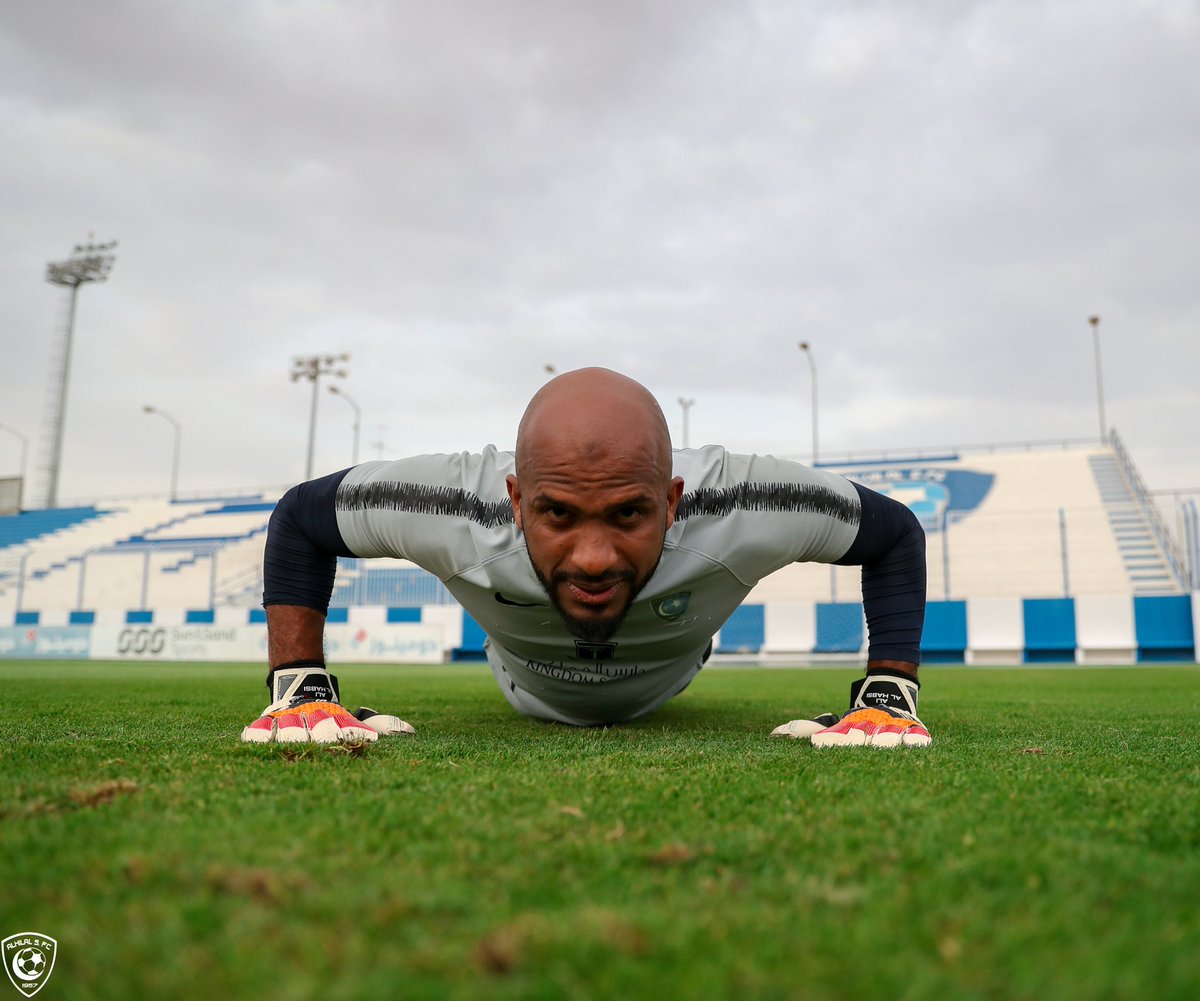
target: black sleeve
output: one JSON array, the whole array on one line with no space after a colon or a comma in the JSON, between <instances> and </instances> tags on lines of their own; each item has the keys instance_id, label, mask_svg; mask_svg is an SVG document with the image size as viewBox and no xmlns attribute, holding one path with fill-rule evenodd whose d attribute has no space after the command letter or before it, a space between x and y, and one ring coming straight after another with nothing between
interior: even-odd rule
<instances>
[{"instance_id":1,"label":"black sleeve","mask_svg":"<svg viewBox=\"0 0 1200 1001\"><path fill-rule=\"evenodd\" d=\"M926 551L924 531L916 517L905 505L854 482L861 501L862 517L857 536L847 552L835 562L839 565L861 565L863 602L869 637L868 660L885 659L919 663L926 598Z\"/></svg>"},{"instance_id":2,"label":"black sleeve","mask_svg":"<svg viewBox=\"0 0 1200 1001\"><path fill-rule=\"evenodd\" d=\"M264 556L264 582L263 605L285 604L309 607L326 613L332 592L336 569L336 557L354 555L344 543L337 525L335 499L338 487L349 469L294 486L281 498L269 520Z\"/></svg>"}]
</instances>

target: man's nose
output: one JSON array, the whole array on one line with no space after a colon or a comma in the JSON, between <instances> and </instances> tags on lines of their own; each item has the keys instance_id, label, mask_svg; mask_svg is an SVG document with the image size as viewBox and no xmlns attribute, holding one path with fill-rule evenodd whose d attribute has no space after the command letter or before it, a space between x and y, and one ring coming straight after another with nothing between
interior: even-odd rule
<instances>
[{"instance_id":1,"label":"man's nose","mask_svg":"<svg viewBox=\"0 0 1200 1001\"><path fill-rule=\"evenodd\" d=\"M589 524L579 527L572 553L572 561L578 572L595 577L603 576L609 573L618 565L618 555L610 533L603 524Z\"/></svg>"}]
</instances>

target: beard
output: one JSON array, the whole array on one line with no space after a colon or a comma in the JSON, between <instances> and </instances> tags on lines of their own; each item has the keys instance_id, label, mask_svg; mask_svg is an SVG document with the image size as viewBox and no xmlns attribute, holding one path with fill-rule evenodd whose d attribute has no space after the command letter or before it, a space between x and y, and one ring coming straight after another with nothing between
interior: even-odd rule
<instances>
[{"instance_id":1,"label":"beard","mask_svg":"<svg viewBox=\"0 0 1200 1001\"><path fill-rule=\"evenodd\" d=\"M657 568L658 562L641 581L637 580L632 570L596 577L559 571L547 579L535 562L531 561L534 571L555 610L572 636L587 643L605 643L611 640L623 623L634 601L648 583ZM559 586L570 583L592 586L607 586L626 581L631 585L624 605L614 614L602 619L577 616L566 609L559 597Z\"/></svg>"}]
</instances>

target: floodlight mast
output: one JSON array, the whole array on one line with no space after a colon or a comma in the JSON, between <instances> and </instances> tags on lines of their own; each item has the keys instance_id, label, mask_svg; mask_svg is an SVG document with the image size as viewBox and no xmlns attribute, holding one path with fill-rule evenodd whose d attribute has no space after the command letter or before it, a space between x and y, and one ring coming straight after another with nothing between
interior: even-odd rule
<instances>
[{"instance_id":1,"label":"floodlight mast","mask_svg":"<svg viewBox=\"0 0 1200 1001\"><path fill-rule=\"evenodd\" d=\"M308 438L305 480L312 480L314 454L319 378L326 374L344 379L348 374L347 370L334 367L350 360L350 355L344 353L339 355L307 356L293 358L290 379L294 382L307 378L312 384L309 433Z\"/></svg>"},{"instance_id":2,"label":"floodlight mast","mask_svg":"<svg viewBox=\"0 0 1200 1001\"><path fill-rule=\"evenodd\" d=\"M48 430L51 450L47 466L47 484L45 506L53 509L57 504L74 326L79 288L84 284L106 282L115 260L114 249L117 245L116 241L99 244L91 242L76 245L68 260L48 263L45 279L48 283L71 289L64 335L62 355L56 380L52 388L53 403Z\"/></svg>"}]
</instances>

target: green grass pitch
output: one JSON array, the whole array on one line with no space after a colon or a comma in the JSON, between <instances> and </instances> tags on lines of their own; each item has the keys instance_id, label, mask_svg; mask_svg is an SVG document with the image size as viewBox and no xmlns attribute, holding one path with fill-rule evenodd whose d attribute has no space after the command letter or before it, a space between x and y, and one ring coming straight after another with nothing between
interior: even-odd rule
<instances>
[{"instance_id":1,"label":"green grass pitch","mask_svg":"<svg viewBox=\"0 0 1200 1001\"><path fill-rule=\"evenodd\" d=\"M5 662L0 668L0 860L0 935L40 931L60 943L45 999L559 998L918 999L1196 1001L1200 982L1200 667L1013 670L927 668L921 711L936 740L928 750L820 749L766 736L776 723L843 705L853 670L707 669L677 701L647 719L621 727L582 731L516 717L481 666L338 668L347 701L396 712L418 727L416 737L385 739L364 751L243 746L236 737L266 701L260 665Z\"/></svg>"}]
</instances>

